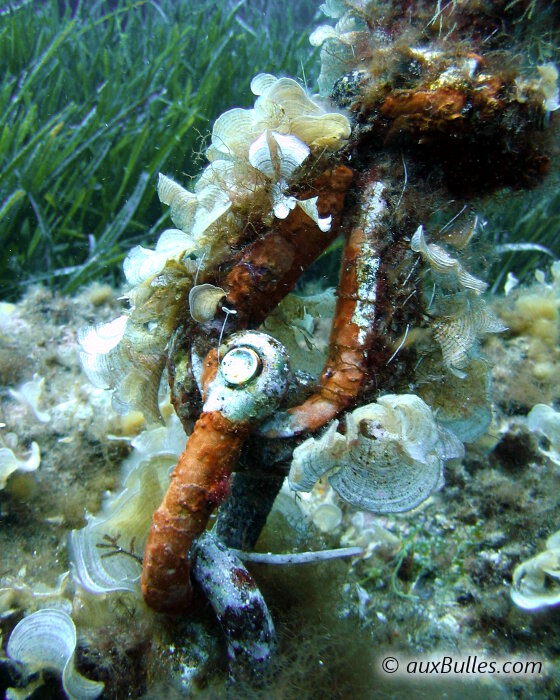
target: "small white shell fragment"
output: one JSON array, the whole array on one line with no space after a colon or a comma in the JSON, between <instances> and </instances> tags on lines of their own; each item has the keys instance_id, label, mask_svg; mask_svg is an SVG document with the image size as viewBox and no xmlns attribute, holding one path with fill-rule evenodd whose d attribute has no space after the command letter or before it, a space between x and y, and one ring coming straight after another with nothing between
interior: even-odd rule
<instances>
[{"instance_id":1,"label":"small white shell fragment","mask_svg":"<svg viewBox=\"0 0 560 700\"><path fill-rule=\"evenodd\" d=\"M510 594L514 603L523 609L532 610L560 604L560 532L556 532L548 538L545 551L521 563L514 569Z\"/></svg>"},{"instance_id":2,"label":"small white shell fragment","mask_svg":"<svg viewBox=\"0 0 560 700\"><path fill-rule=\"evenodd\" d=\"M519 280L512 272L508 272L504 286L504 293L507 297L519 284Z\"/></svg>"},{"instance_id":3,"label":"small white shell fragment","mask_svg":"<svg viewBox=\"0 0 560 700\"><path fill-rule=\"evenodd\" d=\"M442 461L463 455L463 444L449 432L440 428L435 421L432 411L417 395L387 395L380 398L377 403L361 407L347 415L347 428L345 437L336 432L337 421L333 422L321 439L310 438L295 449L289 476L290 486L295 490L309 490L322 473L334 469L327 479L339 496L354 506L379 513L402 512L412 509L427 499L432 492L443 484Z\"/></svg>"},{"instance_id":4,"label":"small white shell fragment","mask_svg":"<svg viewBox=\"0 0 560 700\"><path fill-rule=\"evenodd\" d=\"M541 431L550 441L553 447L558 451L560 450L560 412L558 412L550 406L545 404L536 404L527 416L527 424L530 430L534 432Z\"/></svg>"},{"instance_id":5,"label":"small white shell fragment","mask_svg":"<svg viewBox=\"0 0 560 700\"><path fill-rule=\"evenodd\" d=\"M342 511L336 504L330 503L321 503L313 513L312 520L316 527L323 533L331 532L341 525L342 519Z\"/></svg>"},{"instance_id":6,"label":"small white shell fragment","mask_svg":"<svg viewBox=\"0 0 560 700\"><path fill-rule=\"evenodd\" d=\"M332 220L332 216L320 218L317 207L318 196L305 200L298 200L298 204L303 210L318 226L321 231L326 232L330 231Z\"/></svg>"},{"instance_id":7,"label":"small white shell fragment","mask_svg":"<svg viewBox=\"0 0 560 700\"><path fill-rule=\"evenodd\" d=\"M435 271L445 275L448 274L455 277L460 286L473 291L478 294L483 293L488 287L487 283L468 272L457 259L452 257L442 246L435 244L428 244L425 238L422 225L419 225L410 242L410 246L413 251L420 253L422 257L426 260Z\"/></svg>"},{"instance_id":8,"label":"small white shell fragment","mask_svg":"<svg viewBox=\"0 0 560 700\"><path fill-rule=\"evenodd\" d=\"M191 317L198 323L204 323L213 319L215 316L220 300L226 296L226 292L221 288L211 284L206 283L192 287L189 293L189 305Z\"/></svg>"},{"instance_id":9,"label":"small white shell fragment","mask_svg":"<svg viewBox=\"0 0 560 700\"><path fill-rule=\"evenodd\" d=\"M61 673L63 688L67 696L72 700L92 700L102 694L104 686L102 682L92 681L81 675L74 666L74 657L76 646L76 628L70 616L64 611L54 608L46 608L38 611L26 617L16 625L7 643L6 652L10 658L26 665L32 670L52 669Z\"/></svg>"},{"instance_id":10,"label":"small white shell fragment","mask_svg":"<svg viewBox=\"0 0 560 700\"><path fill-rule=\"evenodd\" d=\"M40 464L40 450L37 442L32 442L29 456L25 459L18 459L11 448L5 447L0 447L0 490L4 489L6 485L9 476L16 471L23 471L28 472L37 470Z\"/></svg>"},{"instance_id":11,"label":"small white shell fragment","mask_svg":"<svg viewBox=\"0 0 560 700\"><path fill-rule=\"evenodd\" d=\"M45 378L35 373L32 380L24 383L16 389L9 389L10 395L16 400L30 408L33 413L38 420L45 423L51 420L50 413L39 408L39 404L44 386L45 382Z\"/></svg>"}]
</instances>

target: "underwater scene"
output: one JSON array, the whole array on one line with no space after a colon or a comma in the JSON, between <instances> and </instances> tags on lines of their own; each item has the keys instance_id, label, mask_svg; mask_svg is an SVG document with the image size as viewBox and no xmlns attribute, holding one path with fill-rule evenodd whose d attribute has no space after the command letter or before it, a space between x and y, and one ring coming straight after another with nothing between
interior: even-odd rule
<instances>
[{"instance_id":1,"label":"underwater scene","mask_svg":"<svg viewBox=\"0 0 560 700\"><path fill-rule=\"evenodd\" d=\"M0 697L16 699L194 699L555 698L560 696L560 8L558 0L97 0L14 0L0 3L0 593Z\"/></svg>"}]
</instances>

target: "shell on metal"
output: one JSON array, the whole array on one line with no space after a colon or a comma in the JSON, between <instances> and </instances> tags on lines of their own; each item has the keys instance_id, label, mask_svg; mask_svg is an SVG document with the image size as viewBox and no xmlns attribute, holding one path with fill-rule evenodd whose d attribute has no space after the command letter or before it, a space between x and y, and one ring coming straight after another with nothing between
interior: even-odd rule
<instances>
[{"instance_id":1,"label":"shell on metal","mask_svg":"<svg viewBox=\"0 0 560 700\"><path fill-rule=\"evenodd\" d=\"M68 613L56 608L48 608L39 610L21 620L14 628L7 644L6 651L7 655L14 660L24 664L33 671L52 669L62 674L62 682L64 691L69 698L77 700L92 700L102 694L104 686L102 682L92 681L81 675L75 668L76 630L74 623Z\"/></svg>"},{"instance_id":2,"label":"shell on metal","mask_svg":"<svg viewBox=\"0 0 560 700\"><path fill-rule=\"evenodd\" d=\"M387 395L380 398L377 403L361 407L347 416L347 428L345 437L336 432L336 420L321 439L311 438L295 449L289 477L290 485L296 490L308 490L323 473L332 470L327 479L338 495L354 506L379 513L404 512L417 506L443 483L442 470L444 460L463 455L463 444L450 433L438 426L430 408L417 395Z\"/></svg>"},{"instance_id":3,"label":"shell on metal","mask_svg":"<svg viewBox=\"0 0 560 700\"><path fill-rule=\"evenodd\" d=\"M287 352L281 343L265 333L254 331L244 331L233 334L219 348L220 365L216 376L207 388L203 411L218 411L233 422L252 422L261 420L273 412L286 392L289 367ZM236 381L243 377L245 382ZM237 351L230 355L233 350Z\"/></svg>"},{"instance_id":4,"label":"shell on metal","mask_svg":"<svg viewBox=\"0 0 560 700\"><path fill-rule=\"evenodd\" d=\"M317 207L318 196L305 200L298 200L297 202L300 207L318 226L321 231L328 232L331 228L332 216L324 217L320 217Z\"/></svg>"},{"instance_id":5,"label":"shell on metal","mask_svg":"<svg viewBox=\"0 0 560 700\"><path fill-rule=\"evenodd\" d=\"M211 284L206 283L192 287L189 293L189 305L191 317L198 323L204 323L213 319L215 316L220 300L226 296L226 292L221 288Z\"/></svg>"},{"instance_id":6,"label":"shell on metal","mask_svg":"<svg viewBox=\"0 0 560 700\"><path fill-rule=\"evenodd\" d=\"M413 251L417 252L428 262L432 269L441 274L452 276L461 287L471 290L478 294L483 293L488 287L487 283L468 272L463 266L460 261L449 254L442 246L435 244L428 244L425 237L422 225L419 225L410 242L410 246Z\"/></svg>"},{"instance_id":7,"label":"shell on metal","mask_svg":"<svg viewBox=\"0 0 560 700\"><path fill-rule=\"evenodd\" d=\"M222 373L225 381L229 386L240 387L253 380L262 369L262 363L259 355L252 347L246 346L235 347L228 351L221 360L220 367Z\"/></svg>"}]
</instances>

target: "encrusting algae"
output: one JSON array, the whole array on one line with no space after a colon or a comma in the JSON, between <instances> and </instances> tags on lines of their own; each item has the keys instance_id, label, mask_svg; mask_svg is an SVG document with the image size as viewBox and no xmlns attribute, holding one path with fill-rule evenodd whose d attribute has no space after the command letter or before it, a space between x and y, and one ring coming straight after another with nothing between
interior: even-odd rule
<instances>
[{"instance_id":1,"label":"encrusting algae","mask_svg":"<svg viewBox=\"0 0 560 700\"><path fill-rule=\"evenodd\" d=\"M475 212L481 198L502 187L532 187L545 176L550 158L550 113L558 108L557 71L551 63L540 66L533 77L504 64L504 47L494 36L495 15L481 7L478 27L469 25L470 2L437 13L443 35L427 33L427 7L416 2L405 20L396 6L329 0L322 8L337 24L318 27L310 39L321 48L320 96L311 96L294 80L261 73L251 80L254 108L228 110L214 122L206 166L191 191L161 173L156 187L175 227L162 232L153 249L137 245L124 260L128 308L115 318L88 325L77 334L83 368L95 387L111 389L113 408L122 413L142 412L148 428L138 436L119 436L133 448L121 476L122 490L113 494L81 530L75 522L69 546L76 606L85 621L91 594L121 595L129 609L169 637L180 623L149 613L141 598L157 612L202 614L201 588L215 610L227 640L231 677L241 682L275 664L276 634L265 596L239 558L255 545L268 518L293 518L293 502L282 489L287 475L290 489L310 493L304 505L328 546L336 535L362 547L348 575L362 622L377 617L392 628L390 595L404 599L434 594L433 618L444 624L438 606L456 607L451 584L443 591L445 570L486 620L491 615L473 581L500 587L519 551L492 558L492 549L504 543L500 514L512 507L507 442L518 438L535 464L548 457L529 437L539 429L529 421L515 438L507 415L493 416L491 379L499 374L481 350L503 347L511 337L532 336L537 346L558 350L556 268L549 307L538 321L529 292L522 288L497 304L488 296L483 267L472 256L483 223ZM340 235L345 239L338 289L311 295L293 293L306 270ZM545 584L533 559L513 576L520 597ZM386 603L371 603L378 570L393 566ZM35 420L56 420L57 406L34 407ZM475 465L482 453L493 467L477 478ZM7 446L0 450L6 463L23 464ZM490 447L482 439L494 427L502 433ZM483 517L496 528L496 541L484 534ZM438 231L433 213L445 214L450 222ZM470 626L466 616L458 613L450 627ZM529 506L521 503L517 517L527 524ZM504 384L500 408L512 400ZM194 691L190 674L179 688ZM207 532L214 509L219 508L213 531ZM169 380L170 403L162 386L163 375ZM153 668L153 658L142 667L146 679ZM12 390L12 400L22 402L23 390ZM486 501L492 484L497 506ZM494 561L499 584L487 572ZM367 511L384 516L373 523ZM471 626L472 643L482 640ZM469 497L479 506L469 512Z\"/></svg>"}]
</instances>

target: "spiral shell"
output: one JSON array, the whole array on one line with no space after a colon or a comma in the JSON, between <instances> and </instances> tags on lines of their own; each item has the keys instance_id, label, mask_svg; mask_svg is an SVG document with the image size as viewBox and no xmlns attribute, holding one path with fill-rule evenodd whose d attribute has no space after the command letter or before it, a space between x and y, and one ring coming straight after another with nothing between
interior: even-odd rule
<instances>
[{"instance_id":1,"label":"spiral shell","mask_svg":"<svg viewBox=\"0 0 560 700\"><path fill-rule=\"evenodd\" d=\"M243 331L233 334L220 348L220 364L216 376L208 387L203 410L207 412L218 411L232 423L255 422L270 414L278 404L286 391L289 368L288 355L282 344L274 338L264 333L255 331Z\"/></svg>"}]
</instances>

